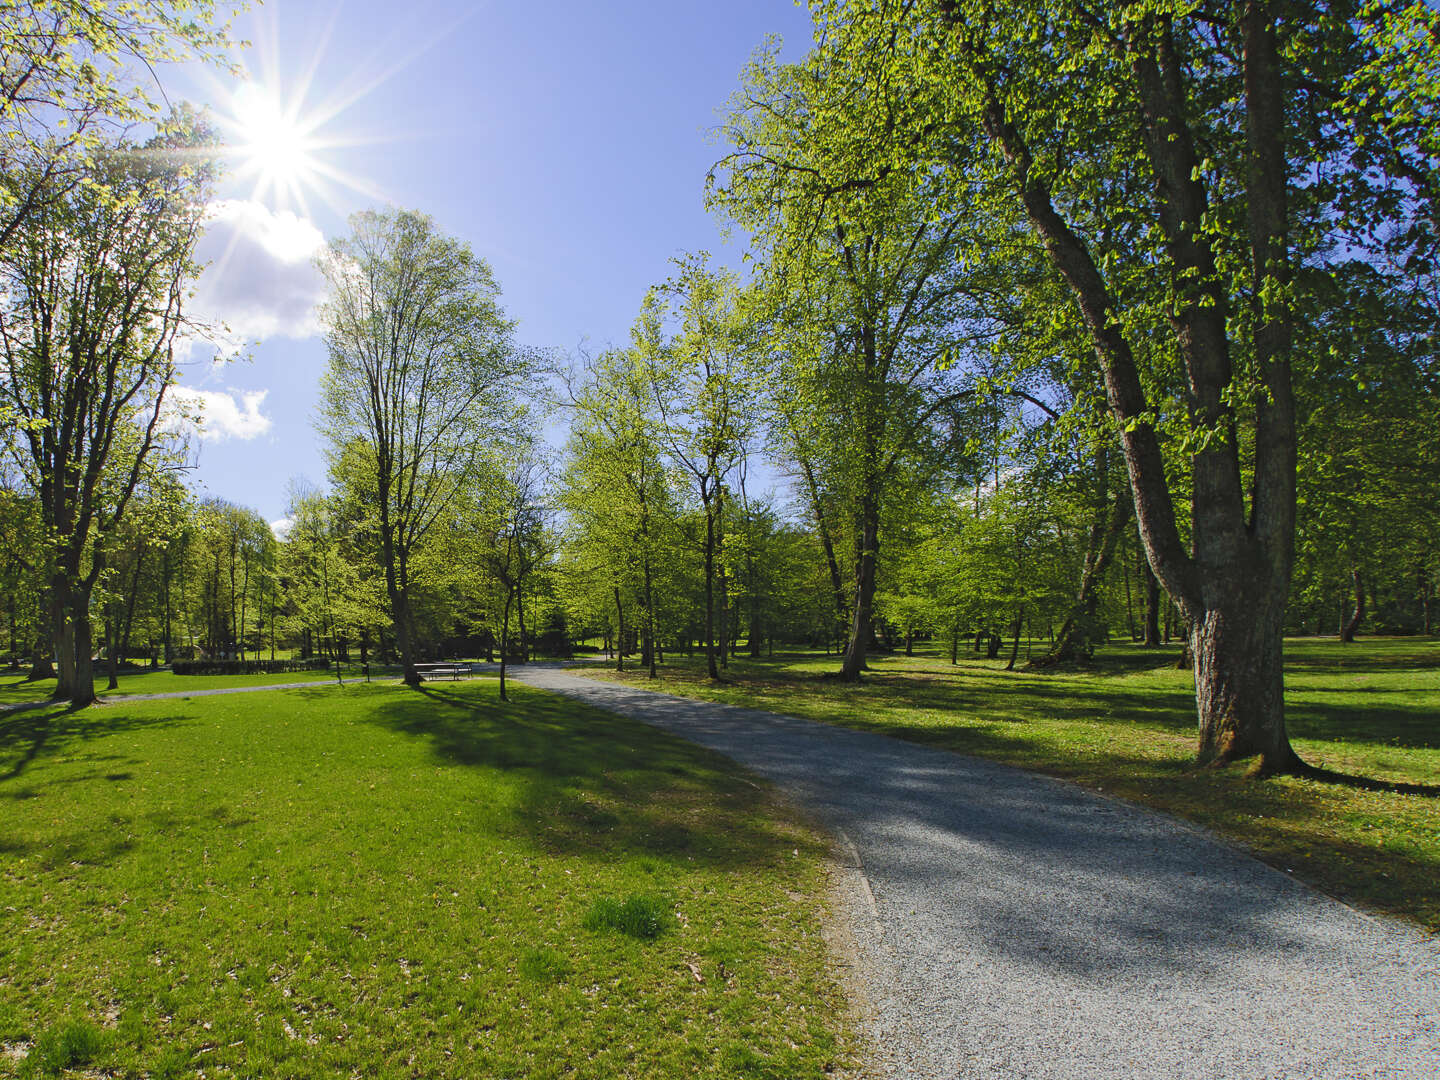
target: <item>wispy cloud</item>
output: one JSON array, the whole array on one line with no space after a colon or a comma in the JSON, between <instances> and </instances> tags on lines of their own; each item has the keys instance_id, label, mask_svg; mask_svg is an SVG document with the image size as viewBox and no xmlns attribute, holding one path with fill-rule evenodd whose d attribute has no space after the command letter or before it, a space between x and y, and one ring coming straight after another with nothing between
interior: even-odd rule
<instances>
[{"instance_id":1,"label":"wispy cloud","mask_svg":"<svg viewBox=\"0 0 1440 1080\"><path fill-rule=\"evenodd\" d=\"M172 386L167 393L176 427L191 427L204 441L221 441L229 439L250 440L267 433L272 425L271 419L260 411L268 391L238 391L208 390L185 386Z\"/></svg>"}]
</instances>

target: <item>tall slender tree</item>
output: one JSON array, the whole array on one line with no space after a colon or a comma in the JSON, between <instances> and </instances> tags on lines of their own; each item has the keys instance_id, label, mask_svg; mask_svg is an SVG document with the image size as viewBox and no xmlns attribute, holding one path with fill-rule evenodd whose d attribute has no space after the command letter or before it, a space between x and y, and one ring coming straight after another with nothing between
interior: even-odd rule
<instances>
[{"instance_id":1,"label":"tall slender tree","mask_svg":"<svg viewBox=\"0 0 1440 1080\"><path fill-rule=\"evenodd\" d=\"M462 242L442 234L429 217L412 211L365 211L352 217L350 237L334 241L321 265L330 285L330 298L321 310L329 359L322 385L320 428L328 441L332 478L339 487L357 491L359 504L371 507L394 633L407 684L418 684L412 586L415 554L459 488L468 482L484 450L518 423L517 395L531 371L527 353L513 345L513 327L498 303L499 289L489 265Z\"/></svg>"}]
</instances>

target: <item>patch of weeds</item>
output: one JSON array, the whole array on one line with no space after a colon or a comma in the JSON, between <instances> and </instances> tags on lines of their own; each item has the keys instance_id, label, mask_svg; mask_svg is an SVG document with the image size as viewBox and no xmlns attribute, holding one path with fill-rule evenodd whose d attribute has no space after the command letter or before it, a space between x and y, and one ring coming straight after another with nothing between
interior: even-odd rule
<instances>
[{"instance_id":1,"label":"patch of weeds","mask_svg":"<svg viewBox=\"0 0 1440 1080\"><path fill-rule=\"evenodd\" d=\"M599 898L593 902L583 921L584 928L592 930L615 930L640 940L653 940L661 934L669 917L668 907L658 899L642 896L631 896L622 902L610 897Z\"/></svg>"},{"instance_id":2,"label":"patch of weeds","mask_svg":"<svg viewBox=\"0 0 1440 1080\"><path fill-rule=\"evenodd\" d=\"M106 1049L107 1039L105 1032L91 1023L81 1020L69 1020L42 1033L25 1059L20 1075L24 1077L39 1076L58 1076L65 1070L88 1065Z\"/></svg>"},{"instance_id":3,"label":"patch of weeds","mask_svg":"<svg viewBox=\"0 0 1440 1080\"><path fill-rule=\"evenodd\" d=\"M572 968L567 958L556 950L546 947L528 950L520 959L518 967L520 974L532 982L548 984L561 982L570 975Z\"/></svg>"}]
</instances>

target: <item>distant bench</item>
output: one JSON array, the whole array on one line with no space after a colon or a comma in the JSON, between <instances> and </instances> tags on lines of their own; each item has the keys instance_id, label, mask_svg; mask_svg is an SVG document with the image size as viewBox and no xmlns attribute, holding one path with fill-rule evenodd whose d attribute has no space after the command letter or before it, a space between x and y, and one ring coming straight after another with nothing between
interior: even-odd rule
<instances>
[{"instance_id":1,"label":"distant bench","mask_svg":"<svg viewBox=\"0 0 1440 1080\"><path fill-rule=\"evenodd\" d=\"M423 679L439 679L447 676L453 681L458 681L462 675L468 675L472 673L471 665L455 662L437 662L433 663L418 663L414 665L417 672Z\"/></svg>"}]
</instances>

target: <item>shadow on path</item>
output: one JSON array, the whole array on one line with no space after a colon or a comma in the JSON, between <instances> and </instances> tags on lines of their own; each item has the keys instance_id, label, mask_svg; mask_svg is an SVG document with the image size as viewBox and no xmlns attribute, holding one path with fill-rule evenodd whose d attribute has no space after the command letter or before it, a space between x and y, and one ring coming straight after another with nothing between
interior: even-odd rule
<instances>
[{"instance_id":1,"label":"shadow on path","mask_svg":"<svg viewBox=\"0 0 1440 1080\"><path fill-rule=\"evenodd\" d=\"M1049 778L877 735L746 709L680 698L555 672L526 672L525 681L653 724L725 754L766 776L852 840L874 895L876 926L869 939L871 995L878 1002L877 1037L910 1046L915 1076L1141 1076L1198 1077L1379 1075L1428 1078L1440 1073L1440 949L1408 930L1384 927L1186 824Z\"/></svg>"}]
</instances>

